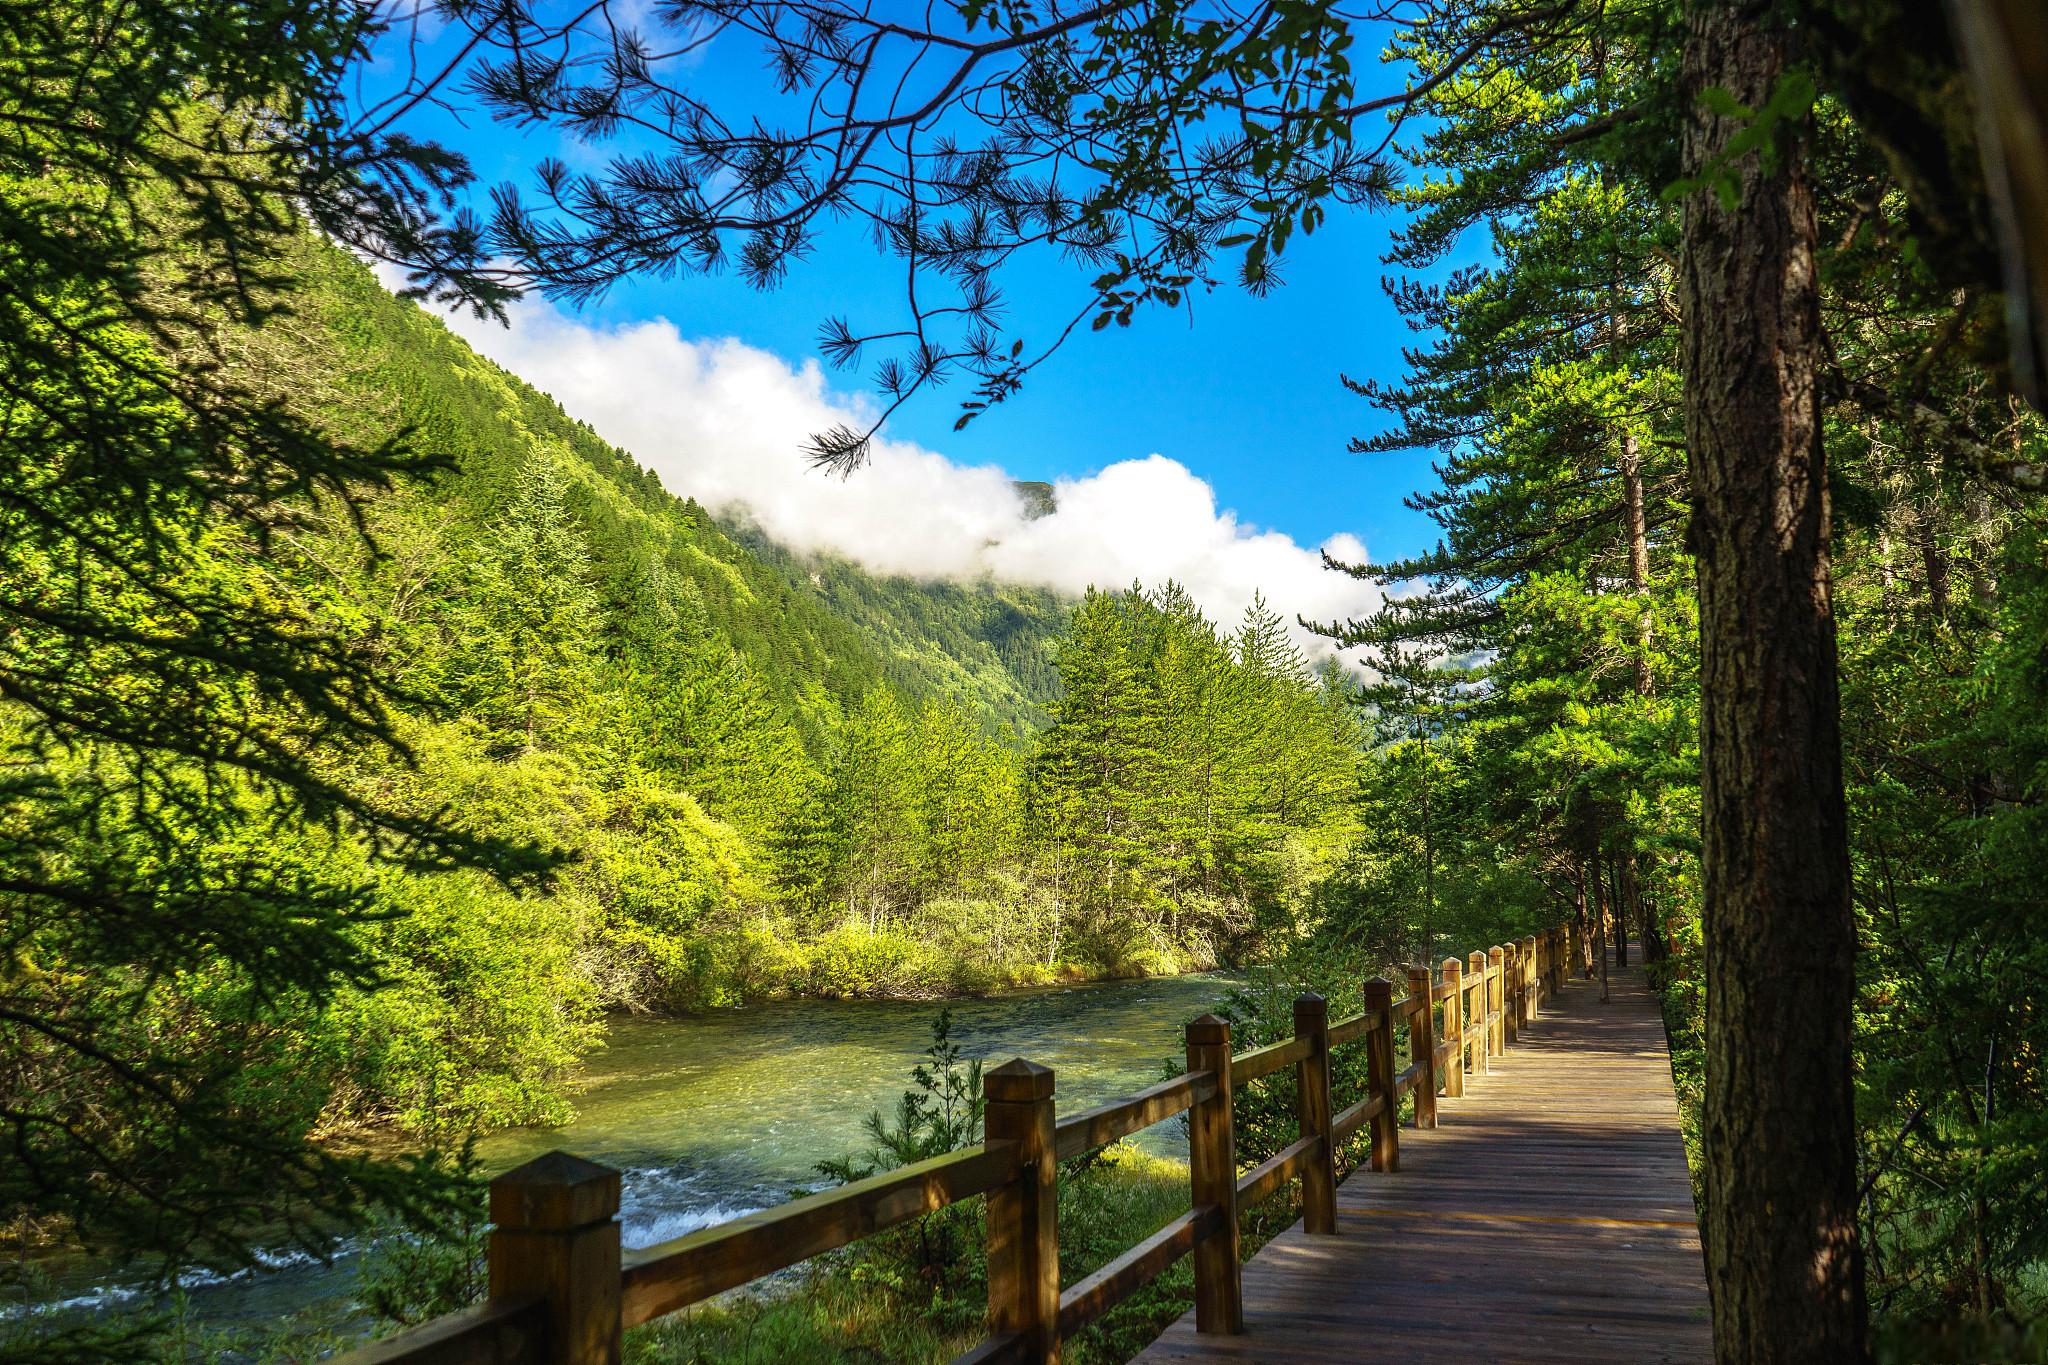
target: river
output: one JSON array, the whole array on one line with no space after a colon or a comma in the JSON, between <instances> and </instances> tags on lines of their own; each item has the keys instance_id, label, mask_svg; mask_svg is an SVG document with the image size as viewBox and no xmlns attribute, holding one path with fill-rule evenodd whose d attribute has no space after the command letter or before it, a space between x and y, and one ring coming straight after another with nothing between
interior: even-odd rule
<instances>
[{"instance_id":1,"label":"river","mask_svg":"<svg viewBox=\"0 0 2048 1365\"><path fill-rule=\"evenodd\" d=\"M863 1150L862 1120L871 1110L893 1107L929 1040L938 1002L806 1001L774 1003L680 1019L614 1018L606 1045L586 1062L573 1092L578 1117L565 1127L498 1132L480 1142L479 1152L493 1173L558 1147L623 1170L622 1220L625 1246L645 1246L783 1200L796 1187L817 1182L815 1163ZM1180 1050L1180 1026L1214 1005L1238 978L1224 972L1052 988L949 1002L962 1055L992 1064L1020 1056L1054 1069L1060 1110L1084 1108L1150 1083ZM348 1327L353 1320L354 1247L343 1243L331 1261L286 1256L264 1271L190 1280L186 1290L194 1317L219 1327ZM91 1264L60 1269L53 1297L82 1310L132 1310L151 1301L153 1293ZM1161 1124L1141 1138L1155 1152L1185 1150L1178 1124Z\"/></svg>"}]
</instances>

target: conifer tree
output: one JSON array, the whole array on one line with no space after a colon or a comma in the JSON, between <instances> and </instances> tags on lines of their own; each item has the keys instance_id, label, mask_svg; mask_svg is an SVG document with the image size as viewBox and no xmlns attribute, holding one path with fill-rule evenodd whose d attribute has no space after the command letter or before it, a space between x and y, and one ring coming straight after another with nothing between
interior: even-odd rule
<instances>
[{"instance_id":1,"label":"conifer tree","mask_svg":"<svg viewBox=\"0 0 2048 1365\"><path fill-rule=\"evenodd\" d=\"M0 671L9 759L0 842L0 1116L0 1217L63 1217L80 1236L172 1261L243 1256L251 1228L277 1224L303 1238L382 1199L419 1212L433 1198L410 1168L343 1157L301 1141L319 1106L291 1087L254 1097L276 1010L315 1009L376 972L355 922L375 897L356 850L414 868L478 863L510 874L537 857L371 796L337 777L336 755L359 747L401 757L389 680L292 584L235 567L272 553L315 504L348 522L368 495L434 463L405 441L349 443L307 421L286 394L249 382L218 347L287 311L276 285L308 220L350 246L418 261L423 281L490 307L503 293L470 272L473 238L433 221L467 169L434 145L347 126L342 81L375 25L368 10L294 0L228 5L147 2L10 5L0 19L0 482L6 486ZM204 988L224 1013L211 1052L169 1025Z\"/></svg>"}]
</instances>

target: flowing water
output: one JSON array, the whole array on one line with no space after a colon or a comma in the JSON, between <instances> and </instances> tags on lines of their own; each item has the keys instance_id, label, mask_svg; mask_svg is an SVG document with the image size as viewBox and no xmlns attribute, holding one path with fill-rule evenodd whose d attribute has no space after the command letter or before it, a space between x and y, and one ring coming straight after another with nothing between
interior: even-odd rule
<instances>
[{"instance_id":1,"label":"flowing water","mask_svg":"<svg viewBox=\"0 0 2048 1365\"><path fill-rule=\"evenodd\" d=\"M863 1150L862 1120L871 1110L892 1108L929 1041L939 1003L791 1001L674 1020L621 1017L612 1022L606 1046L587 1061L574 1093L578 1119L561 1128L518 1130L491 1135L478 1148L492 1173L558 1147L623 1170L622 1238L628 1247L648 1245L783 1200L797 1187L818 1183L816 1163ZM1059 1108L1070 1113L1151 1083L1180 1048L1180 1026L1214 1005L1238 978L1223 972L1046 989L952 1002L953 1035L964 1056L993 1064L1019 1056L1055 1069ZM308 1327L351 1324L355 1249L344 1244L331 1262L285 1256L263 1271L187 1282L192 1315L218 1326L262 1327L291 1320ZM54 1297L82 1309L115 1310L149 1303L156 1295L90 1264L60 1269ZM1160 1153L1185 1150L1179 1124L1161 1124L1143 1134L1142 1143Z\"/></svg>"}]
</instances>

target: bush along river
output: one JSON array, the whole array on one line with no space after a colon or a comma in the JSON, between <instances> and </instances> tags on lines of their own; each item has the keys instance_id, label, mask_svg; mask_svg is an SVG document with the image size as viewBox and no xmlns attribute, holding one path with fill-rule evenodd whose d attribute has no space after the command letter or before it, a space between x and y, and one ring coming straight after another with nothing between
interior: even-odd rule
<instances>
[{"instance_id":1,"label":"bush along river","mask_svg":"<svg viewBox=\"0 0 2048 1365\"><path fill-rule=\"evenodd\" d=\"M1214 1007L1241 977L1221 972L1033 990L947 1002L798 1000L675 1019L622 1016L611 1021L605 1046L586 1060L572 1096L578 1117L564 1127L499 1131L477 1144L485 1169L494 1174L557 1147L622 1170L622 1237L627 1248L649 1245L783 1201L799 1188L818 1185L817 1162L865 1151L867 1114L893 1108L930 1041L933 1020L948 1007L961 1055L992 1065L1019 1056L1054 1069L1060 1112L1083 1109L1152 1083L1181 1051L1185 1022ZM361 1248L341 1242L325 1260L298 1253L269 1257L261 1270L187 1276L180 1290L190 1319L209 1329L359 1332L366 1327L354 1302ZM132 1282L102 1264L78 1262L54 1266L46 1300L76 1311L132 1311L169 1302L163 1290ZM1183 1155L1186 1141L1178 1123L1148 1129L1140 1143L1158 1154Z\"/></svg>"}]
</instances>

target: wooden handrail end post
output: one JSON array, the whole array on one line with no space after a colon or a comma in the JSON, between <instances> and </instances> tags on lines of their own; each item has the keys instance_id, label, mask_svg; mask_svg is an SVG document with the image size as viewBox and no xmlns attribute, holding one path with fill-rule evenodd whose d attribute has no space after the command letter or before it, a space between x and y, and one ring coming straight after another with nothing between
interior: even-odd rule
<instances>
[{"instance_id":1,"label":"wooden handrail end post","mask_svg":"<svg viewBox=\"0 0 2048 1365\"><path fill-rule=\"evenodd\" d=\"M495 1178L489 1184L490 1231L487 1256L490 1299L540 1298L546 1305L549 1338L546 1359L559 1365L618 1365L622 1355L621 1296L620 1172L555 1150Z\"/></svg>"},{"instance_id":2,"label":"wooden handrail end post","mask_svg":"<svg viewBox=\"0 0 2048 1365\"><path fill-rule=\"evenodd\" d=\"M1018 1143L1019 1165L1015 1176L987 1196L988 1288L990 1327L995 1335L1017 1334L1023 1344L1023 1359L1047 1363L1058 1361L1059 1264L1058 1259L1054 1071L1021 1059L1015 1059L983 1073L985 1140Z\"/></svg>"},{"instance_id":3,"label":"wooden handrail end post","mask_svg":"<svg viewBox=\"0 0 2048 1365\"><path fill-rule=\"evenodd\" d=\"M1235 1335L1243 1330L1239 1229L1236 1206L1237 1177L1231 1075L1231 1032L1228 1022L1210 1013L1191 1021L1186 1030L1187 1070L1208 1073L1214 1078L1214 1094L1189 1110L1191 1206L1197 1210L1213 1204L1221 1214L1217 1230L1197 1242L1193 1252L1197 1332Z\"/></svg>"},{"instance_id":4,"label":"wooden handrail end post","mask_svg":"<svg viewBox=\"0 0 2048 1365\"><path fill-rule=\"evenodd\" d=\"M1309 1235L1332 1235L1336 1233L1335 1192L1336 1185L1327 1000L1317 993L1303 993L1293 1002L1294 1037L1310 1041L1310 1051L1297 1065L1297 1101L1300 1137L1321 1137L1320 1153L1312 1157L1302 1174L1303 1227Z\"/></svg>"}]
</instances>

